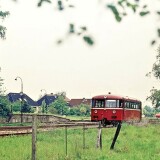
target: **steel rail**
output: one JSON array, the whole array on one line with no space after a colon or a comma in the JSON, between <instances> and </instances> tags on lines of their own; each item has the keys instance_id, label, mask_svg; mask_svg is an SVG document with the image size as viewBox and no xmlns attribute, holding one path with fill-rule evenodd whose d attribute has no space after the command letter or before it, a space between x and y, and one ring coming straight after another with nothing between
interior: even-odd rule
<instances>
[{"instance_id":1,"label":"steel rail","mask_svg":"<svg viewBox=\"0 0 160 160\"><path fill-rule=\"evenodd\" d=\"M48 125L38 126L37 128L38 132L51 131L49 130L60 128L66 127L71 128L77 128L85 125L86 130L88 128L96 128L98 127L98 123L96 122L89 122L91 123L85 122L79 122L81 123L77 123L67 124L68 123L62 124ZM32 126L9 126L7 127L0 127L0 136L1 136L5 137L3 136L18 135L22 135L31 134L32 132ZM105 128L111 128L114 126L108 126Z\"/></svg>"}]
</instances>

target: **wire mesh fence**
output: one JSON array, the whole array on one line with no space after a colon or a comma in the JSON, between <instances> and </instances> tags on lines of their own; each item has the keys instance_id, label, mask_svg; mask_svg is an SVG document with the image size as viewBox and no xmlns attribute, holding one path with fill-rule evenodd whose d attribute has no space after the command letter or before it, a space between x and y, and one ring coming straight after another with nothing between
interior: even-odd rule
<instances>
[{"instance_id":1,"label":"wire mesh fence","mask_svg":"<svg viewBox=\"0 0 160 160\"><path fill-rule=\"evenodd\" d=\"M0 145L1 156L0 160L32 160L61 160L67 159L71 160L80 159L95 159L92 157L99 157L99 155L106 155L106 150L109 149L111 142L113 138L113 130L103 128L102 130L98 125L92 125L92 126L87 123L81 123L77 125L66 124L60 125L60 128L56 126L58 124L50 124L50 126L47 125L43 128L41 123L37 121L36 116L37 115L33 115L32 120L33 121L32 126L32 134L21 136L11 136L4 138L0 138L1 147ZM102 144L99 143L103 140L103 148L101 149ZM102 132L102 138L100 136ZM11 153L12 150L12 155Z\"/></svg>"},{"instance_id":2,"label":"wire mesh fence","mask_svg":"<svg viewBox=\"0 0 160 160\"><path fill-rule=\"evenodd\" d=\"M97 128L93 128L89 127L84 124L84 126L71 128L67 126L65 126L62 128L57 129L53 129L48 132L39 132L37 135L37 153L36 153L38 157L53 157L56 159L60 159L60 158L68 156L73 157L80 157L85 152L88 150L91 150L96 148L97 144L97 135L98 131Z\"/></svg>"}]
</instances>

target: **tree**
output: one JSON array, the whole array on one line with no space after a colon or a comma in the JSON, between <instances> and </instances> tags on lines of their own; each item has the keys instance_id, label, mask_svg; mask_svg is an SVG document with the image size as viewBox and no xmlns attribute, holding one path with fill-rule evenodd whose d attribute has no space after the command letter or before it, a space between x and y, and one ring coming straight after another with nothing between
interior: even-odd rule
<instances>
[{"instance_id":1,"label":"tree","mask_svg":"<svg viewBox=\"0 0 160 160\"><path fill-rule=\"evenodd\" d=\"M2 88L3 84L3 80L5 80L0 77L0 95L3 95L4 94L4 90Z\"/></svg>"},{"instance_id":2,"label":"tree","mask_svg":"<svg viewBox=\"0 0 160 160\"><path fill-rule=\"evenodd\" d=\"M81 104L77 106L75 106L71 108L70 109L68 114L70 115L81 116L90 116L90 106L85 104Z\"/></svg>"},{"instance_id":3,"label":"tree","mask_svg":"<svg viewBox=\"0 0 160 160\"><path fill-rule=\"evenodd\" d=\"M86 115L86 109L83 105L82 107L81 105L80 110L81 115Z\"/></svg>"},{"instance_id":4,"label":"tree","mask_svg":"<svg viewBox=\"0 0 160 160\"><path fill-rule=\"evenodd\" d=\"M3 80L0 76L0 116L5 117L9 117L11 112L11 110L10 106L11 106L9 101L5 95L5 90L2 88L4 79Z\"/></svg>"},{"instance_id":5,"label":"tree","mask_svg":"<svg viewBox=\"0 0 160 160\"><path fill-rule=\"evenodd\" d=\"M27 102L23 100L22 103L22 108L21 112L24 113L32 113L33 111L31 107Z\"/></svg>"},{"instance_id":6,"label":"tree","mask_svg":"<svg viewBox=\"0 0 160 160\"><path fill-rule=\"evenodd\" d=\"M57 92L56 95L57 97L61 97L65 99L66 95L66 92L64 91L60 92Z\"/></svg>"},{"instance_id":7,"label":"tree","mask_svg":"<svg viewBox=\"0 0 160 160\"><path fill-rule=\"evenodd\" d=\"M145 75L147 76L151 76L152 73L154 77L159 80L160 78L160 45L157 50L156 61L153 65L152 69L153 70ZM156 89L153 87L150 91L150 96L146 98L148 99L146 100L150 100L152 102L152 106L153 104L156 108L160 106L160 90Z\"/></svg>"},{"instance_id":8,"label":"tree","mask_svg":"<svg viewBox=\"0 0 160 160\"><path fill-rule=\"evenodd\" d=\"M41 109L42 109L42 113L43 113L47 112L46 107L46 103L44 99L42 102Z\"/></svg>"},{"instance_id":9,"label":"tree","mask_svg":"<svg viewBox=\"0 0 160 160\"><path fill-rule=\"evenodd\" d=\"M74 112L76 116L81 116L80 108L77 106L75 107L73 107Z\"/></svg>"},{"instance_id":10,"label":"tree","mask_svg":"<svg viewBox=\"0 0 160 160\"><path fill-rule=\"evenodd\" d=\"M78 108L80 109L80 112L82 116L90 116L90 106L85 104L81 104Z\"/></svg>"},{"instance_id":11,"label":"tree","mask_svg":"<svg viewBox=\"0 0 160 160\"><path fill-rule=\"evenodd\" d=\"M6 117L10 116L11 110L9 101L6 96L0 96L0 116L5 117Z\"/></svg>"},{"instance_id":12,"label":"tree","mask_svg":"<svg viewBox=\"0 0 160 160\"><path fill-rule=\"evenodd\" d=\"M147 76L150 76L152 73L156 79L160 79L160 45L157 50L156 60L157 61L153 64L152 71L147 74Z\"/></svg>"},{"instance_id":13,"label":"tree","mask_svg":"<svg viewBox=\"0 0 160 160\"><path fill-rule=\"evenodd\" d=\"M50 105L49 108L49 112L52 114L58 114L58 112L56 108L54 106Z\"/></svg>"},{"instance_id":14,"label":"tree","mask_svg":"<svg viewBox=\"0 0 160 160\"><path fill-rule=\"evenodd\" d=\"M21 110L21 102L19 101L15 101L17 102L13 102L11 105L12 111L15 112L20 112Z\"/></svg>"},{"instance_id":15,"label":"tree","mask_svg":"<svg viewBox=\"0 0 160 160\"><path fill-rule=\"evenodd\" d=\"M57 111L57 113L63 115L65 112L66 114L66 109L67 103L64 99L64 96L62 95L58 95L57 99L50 105L50 107L55 108Z\"/></svg>"},{"instance_id":16,"label":"tree","mask_svg":"<svg viewBox=\"0 0 160 160\"><path fill-rule=\"evenodd\" d=\"M153 103L151 104L156 107L156 108L160 106L160 90L158 90L154 88L153 87L150 91L151 94L148 98L147 96L147 100L149 100Z\"/></svg>"},{"instance_id":17,"label":"tree","mask_svg":"<svg viewBox=\"0 0 160 160\"><path fill-rule=\"evenodd\" d=\"M72 108L70 108L69 112L70 110L69 115L76 115L76 111L74 107Z\"/></svg>"},{"instance_id":18,"label":"tree","mask_svg":"<svg viewBox=\"0 0 160 160\"><path fill-rule=\"evenodd\" d=\"M143 114L147 117L153 117L154 114L155 116L155 108L151 108L150 106L145 106L143 110Z\"/></svg>"}]
</instances>

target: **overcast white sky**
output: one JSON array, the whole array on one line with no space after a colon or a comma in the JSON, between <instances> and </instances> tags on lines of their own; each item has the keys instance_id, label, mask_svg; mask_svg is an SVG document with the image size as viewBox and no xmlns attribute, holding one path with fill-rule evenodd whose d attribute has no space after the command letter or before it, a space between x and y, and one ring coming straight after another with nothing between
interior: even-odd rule
<instances>
[{"instance_id":1,"label":"overcast white sky","mask_svg":"<svg viewBox=\"0 0 160 160\"><path fill-rule=\"evenodd\" d=\"M1 77L5 79L4 81L7 92L20 92L20 81L15 81L16 76L20 76L23 80L24 88L24 92L36 101L41 93L40 89L45 89L49 93L55 93L61 91L67 91L67 98L90 98L93 96L110 92L114 94L127 95L142 100L144 106L147 102L145 100L150 93L150 89L154 86L160 85L154 78L148 78L144 75L150 71L155 60L156 47L150 47L150 42L156 35L155 31L157 24L158 18L150 16L142 18L132 14L124 19L121 23L117 23L113 17L113 13L103 7L106 5L101 5L98 0L87 0L75 1L76 5L76 9L68 9L62 12L56 11L55 5L44 4L40 9L36 7L36 0L20 0L16 3L10 0L0 0L0 10L8 10L11 14L3 23L7 28L7 40L0 40L0 57ZM74 37L70 37L60 46L55 45L56 40L66 35L69 22L73 22L78 26L86 24L88 26L89 32L94 38L96 43L93 47L86 45L81 38ZM150 8L158 7L155 1Z\"/></svg>"}]
</instances>

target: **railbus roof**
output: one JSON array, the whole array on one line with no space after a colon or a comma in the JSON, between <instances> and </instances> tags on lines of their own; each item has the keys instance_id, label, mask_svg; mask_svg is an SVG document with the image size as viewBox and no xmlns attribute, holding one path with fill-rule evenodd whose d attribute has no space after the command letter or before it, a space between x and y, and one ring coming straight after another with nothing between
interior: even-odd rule
<instances>
[{"instance_id":1,"label":"railbus roof","mask_svg":"<svg viewBox=\"0 0 160 160\"><path fill-rule=\"evenodd\" d=\"M94 99L111 99L109 100L120 99L118 100L122 99L136 102L142 102L140 100L126 96L115 95L109 94L105 94L107 95L98 95L91 98Z\"/></svg>"}]
</instances>

